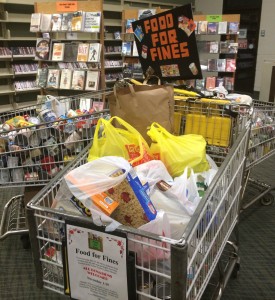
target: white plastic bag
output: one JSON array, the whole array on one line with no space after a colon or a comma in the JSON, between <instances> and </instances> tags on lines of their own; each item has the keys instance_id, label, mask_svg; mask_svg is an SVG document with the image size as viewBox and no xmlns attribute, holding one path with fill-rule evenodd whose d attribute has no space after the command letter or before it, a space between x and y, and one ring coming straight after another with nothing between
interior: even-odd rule
<instances>
[{"instance_id":1,"label":"white plastic bag","mask_svg":"<svg viewBox=\"0 0 275 300\"><path fill-rule=\"evenodd\" d=\"M173 181L173 179L167 170L165 166L162 161L158 160L152 160L150 161L142 164L135 167L136 172L142 183L143 182L148 182L150 188L153 188L158 181L163 180L168 183Z\"/></svg>"},{"instance_id":2,"label":"white plastic bag","mask_svg":"<svg viewBox=\"0 0 275 300\"><path fill-rule=\"evenodd\" d=\"M66 182L70 190L77 199L84 201L88 198L92 196L103 192L117 185L123 181L126 177L131 168L131 166L128 161L121 157L110 156L106 156L87 163L69 172L65 177ZM119 169L122 169L126 172L116 177L110 177L111 174Z\"/></svg>"}]
</instances>

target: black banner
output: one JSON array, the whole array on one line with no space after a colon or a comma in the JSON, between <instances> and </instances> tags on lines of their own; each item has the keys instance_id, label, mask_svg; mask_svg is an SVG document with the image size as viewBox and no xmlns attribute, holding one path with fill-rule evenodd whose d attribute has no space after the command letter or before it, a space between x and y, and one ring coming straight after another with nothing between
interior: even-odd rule
<instances>
[{"instance_id":1,"label":"black banner","mask_svg":"<svg viewBox=\"0 0 275 300\"><path fill-rule=\"evenodd\" d=\"M196 26L193 20L193 16L190 4L183 6L154 15L144 19L141 19L132 23L134 33L140 60L144 74L153 74L163 79L200 79L202 76L199 59L195 35L194 31Z\"/></svg>"}]
</instances>

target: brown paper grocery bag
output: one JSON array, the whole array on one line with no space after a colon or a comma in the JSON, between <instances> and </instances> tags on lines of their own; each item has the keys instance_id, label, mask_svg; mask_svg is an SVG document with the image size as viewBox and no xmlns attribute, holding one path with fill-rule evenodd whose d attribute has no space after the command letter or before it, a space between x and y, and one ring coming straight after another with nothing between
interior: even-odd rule
<instances>
[{"instance_id":1,"label":"brown paper grocery bag","mask_svg":"<svg viewBox=\"0 0 275 300\"><path fill-rule=\"evenodd\" d=\"M114 87L114 92L108 100L111 116L118 116L127 122L140 132L140 133L149 144L151 144L151 140L147 134L150 125L154 122L158 123L171 133L173 131L174 105L174 91L173 86L165 85L133 85L129 84L128 86L120 88ZM116 123L115 126L119 126Z\"/></svg>"}]
</instances>

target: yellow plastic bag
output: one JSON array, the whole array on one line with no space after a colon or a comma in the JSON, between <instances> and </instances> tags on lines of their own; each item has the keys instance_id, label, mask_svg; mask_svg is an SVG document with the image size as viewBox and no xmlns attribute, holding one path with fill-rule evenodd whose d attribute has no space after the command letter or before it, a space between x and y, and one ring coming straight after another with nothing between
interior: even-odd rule
<instances>
[{"instance_id":1,"label":"yellow plastic bag","mask_svg":"<svg viewBox=\"0 0 275 300\"><path fill-rule=\"evenodd\" d=\"M93 142L93 144L89 152L88 161L91 161L100 157L107 156L119 156L124 158L130 162L134 166L138 165L153 159L149 147L147 143L138 131L129 124L122 119L118 117L112 117L109 121L102 118L98 121L95 131ZM123 127L117 128L111 123L115 121ZM102 135L103 136L99 137L99 132L102 128Z\"/></svg>"},{"instance_id":2,"label":"yellow plastic bag","mask_svg":"<svg viewBox=\"0 0 275 300\"><path fill-rule=\"evenodd\" d=\"M193 169L195 173L201 172L205 171L209 169L209 165L206 158L206 142L204 138L200 135L192 134L177 136L171 134L157 123L154 122L147 133L150 137L152 139L152 143L150 149L155 159L161 160L165 165L167 169L172 177L176 177L181 176L187 166Z\"/></svg>"}]
</instances>

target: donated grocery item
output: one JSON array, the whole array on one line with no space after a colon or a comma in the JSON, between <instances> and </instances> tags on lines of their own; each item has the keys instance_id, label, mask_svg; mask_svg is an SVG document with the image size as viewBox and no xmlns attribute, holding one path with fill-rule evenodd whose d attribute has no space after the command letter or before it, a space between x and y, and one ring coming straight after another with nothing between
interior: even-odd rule
<instances>
[{"instance_id":1,"label":"donated grocery item","mask_svg":"<svg viewBox=\"0 0 275 300\"><path fill-rule=\"evenodd\" d=\"M94 204L98 207L106 214L109 216L111 215L118 206L119 205L118 202L115 201L105 193L102 193L94 195L91 197Z\"/></svg>"},{"instance_id":2,"label":"donated grocery item","mask_svg":"<svg viewBox=\"0 0 275 300\"><path fill-rule=\"evenodd\" d=\"M129 124L123 120L117 117L114 117L109 120L99 119L96 127L92 146L89 153L88 160L89 162L97 158L107 156L119 156L124 158L130 162L134 166L148 161L152 159L150 152L149 147L147 143L143 138L138 131ZM114 121L118 122L123 128L117 128L112 124ZM103 136L99 137L99 130L102 129L102 135Z\"/></svg>"},{"instance_id":3,"label":"donated grocery item","mask_svg":"<svg viewBox=\"0 0 275 300\"><path fill-rule=\"evenodd\" d=\"M150 149L152 154L154 155L155 159L160 159L164 164L172 177L180 176L184 170L187 166L192 168L196 172L201 172L209 169L209 165L206 158L206 141L202 136L193 134L179 136L175 136L171 134L157 123L153 123L147 133L152 139L152 143Z\"/></svg>"}]
</instances>

